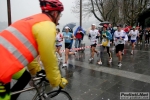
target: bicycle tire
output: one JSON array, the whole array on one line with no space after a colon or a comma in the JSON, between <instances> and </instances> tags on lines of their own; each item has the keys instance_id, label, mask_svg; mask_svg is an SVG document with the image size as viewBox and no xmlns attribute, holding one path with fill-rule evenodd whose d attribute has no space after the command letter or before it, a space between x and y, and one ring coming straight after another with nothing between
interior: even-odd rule
<instances>
[{"instance_id":1,"label":"bicycle tire","mask_svg":"<svg viewBox=\"0 0 150 100\"><path fill-rule=\"evenodd\" d=\"M48 93L47 94L49 98L49 95L51 99L50 100L52 99L53 100L53 98L58 96L58 95L63 94L67 97L67 99L63 99L66 100L72 100L71 96L69 95L70 94L65 91L61 90L59 94L56 93L59 91L57 90L53 90L55 91L52 91ZM57 94L57 95L51 96L53 95L51 94ZM60 100L63 100L62 97Z\"/></svg>"}]
</instances>

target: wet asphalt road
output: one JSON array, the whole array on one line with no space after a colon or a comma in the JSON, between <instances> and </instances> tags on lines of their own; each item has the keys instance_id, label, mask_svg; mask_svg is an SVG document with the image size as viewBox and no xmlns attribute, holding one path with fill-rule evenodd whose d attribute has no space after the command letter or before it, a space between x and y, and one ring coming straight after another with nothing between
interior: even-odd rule
<instances>
[{"instance_id":1,"label":"wet asphalt road","mask_svg":"<svg viewBox=\"0 0 150 100\"><path fill-rule=\"evenodd\" d=\"M134 55L130 55L131 49L130 45L126 44L125 47L125 55L123 56L122 67L120 69L117 67L118 61L114 51L111 50L113 61L110 65L108 62L108 56L105 50L105 53L104 51L102 62L103 60L103 65L101 66L97 65L97 60L100 58L95 55L94 61L90 63L89 63L88 59L90 58L90 49L87 49L83 52L78 52L76 56L71 55L69 58L69 64L67 68L62 68L63 63L59 63L59 66L61 70L62 76L67 78L69 82L69 83L65 89L71 96L74 100L120 100L120 92L150 92L150 50L149 52L150 46L140 45L136 45L136 49ZM35 91L28 91L30 92L25 92L21 94L18 100L32 100L33 96L35 95ZM85 45L89 47L90 43L86 35L83 42L87 44ZM57 100L62 100L64 99L60 98ZM14 80L12 84L16 83L15 82ZM97 47L97 50L99 50L99 47ZM47 86L47 90L49 91L49 89ZM26 86L29 87L30 85Z\"/></svg>"}]
</instances>

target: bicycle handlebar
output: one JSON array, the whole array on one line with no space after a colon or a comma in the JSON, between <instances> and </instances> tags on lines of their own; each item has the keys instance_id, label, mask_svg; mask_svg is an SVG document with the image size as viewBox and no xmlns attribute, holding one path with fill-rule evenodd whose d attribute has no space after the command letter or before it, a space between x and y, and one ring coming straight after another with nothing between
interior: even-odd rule
<instances>
[{"instance_id":1,"label":"bicycle handlebar","mask_svg":"<svg viewBox=\"0 0 150 100\"><path fill-rule=\"evenodd\" d=\"M46 79L46 75L40 75L40 76L33 79L33 81L41 80L40 81L39 83L38 81L38 84L42 83L44 81L48 83L50 82Z\"/></svg>"}]
</instances>

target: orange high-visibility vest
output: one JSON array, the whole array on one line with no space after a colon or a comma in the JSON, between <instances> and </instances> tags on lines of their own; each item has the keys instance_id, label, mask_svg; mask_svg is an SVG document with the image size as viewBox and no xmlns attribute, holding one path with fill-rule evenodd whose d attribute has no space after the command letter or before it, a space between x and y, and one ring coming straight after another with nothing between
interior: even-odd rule
<instances>
[{"instance_id":1,"label":"orange high-visibility vest","mask_svg":"<svg viewBox=\"0 0 150 100\"><path fill-rule=\"evenodd\" d=\"M43 14L39 14L32 16L18 21L11 25L3 31L0 34L0 82L6 83L10 82L12 75L14 74L23 68L33 60L38 54L37 43L33 35L32 30L32 26L37 23L44 21L51 21L49 17L47 15Z\"/></svg>"}]
</instances>

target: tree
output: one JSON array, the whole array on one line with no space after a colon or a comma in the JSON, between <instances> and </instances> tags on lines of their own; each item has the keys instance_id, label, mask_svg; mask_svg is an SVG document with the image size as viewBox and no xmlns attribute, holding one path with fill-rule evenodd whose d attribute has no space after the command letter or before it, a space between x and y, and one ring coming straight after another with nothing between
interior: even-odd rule
<instances>
[{"instance_id":1,"label":"tree","mask_svg":"<svg viewBox=\"0 0 150 100\"><path fill-rule=\"evenodd\" d=\"M105 21L109 21L113 22L114 19L115 23L118 23L116 22L120 19L118 18L120 17L116 17L116 15L118 16L119 12L118 14L117 4L118 6L118 0L82 0L83 4L83 17L91 17L92 15L96 16L94 17L101 22ZM81 0L77 0L75 3L75 4L72 10L75 13L79 13L80 11L78 10L81 10L76 8L80 8L80 3L79 1Z\"/></svg>"},{"instance_id":2,"label":"tree","mask_svg":"<svg viewBox=\"0 0 150 100\"><path fill-rule=\"evenodd\" d=\"M124 16L124 20L127 24L132 26L136 24L138 17L143 11L147 9L148 5L150 0L123 0L122 4L123 10L122 8L123 11L122 12Z\"/></svg>"},{"instance_id":3,"label":"tree","mask_svg":"<svg viewBox=\"0 0 150 100\"><path fill-rule=\"evenodd\" d=\"M146 27L150 27L150 18L149 16L146 20L145 18L145 25Z\"/></svg>"},{"instance_id":4,"label":"tree","mask_svg":"<svg viewBox=\"0 0 150 100\"><path fill-rule=\"evenodd\" d=\"M129 25L133 25L136 24L138 17L140 14L141 13L148 7L150 0L82 0L83 2L83 17L91 17L92 15L96 16L94 17L101 22L105 21L109 21L115 25L117 23L125 23ZM80 4L80 0L76 0L75 4L72 10L75 13L79 13Z\"/></svg>"},{"instance_id":5,"label":"tree","mask_svg":"<svg viewBox=\"0 0 150 100\"><path fill-rule=\"evenodd\" d=\"M141 13L138 17L138 21L141 27L142 26L144 28L146 24L145 23L146 21L145 20L150 17L150 8L146 10Z\"/></svg>"}]
</instances>

